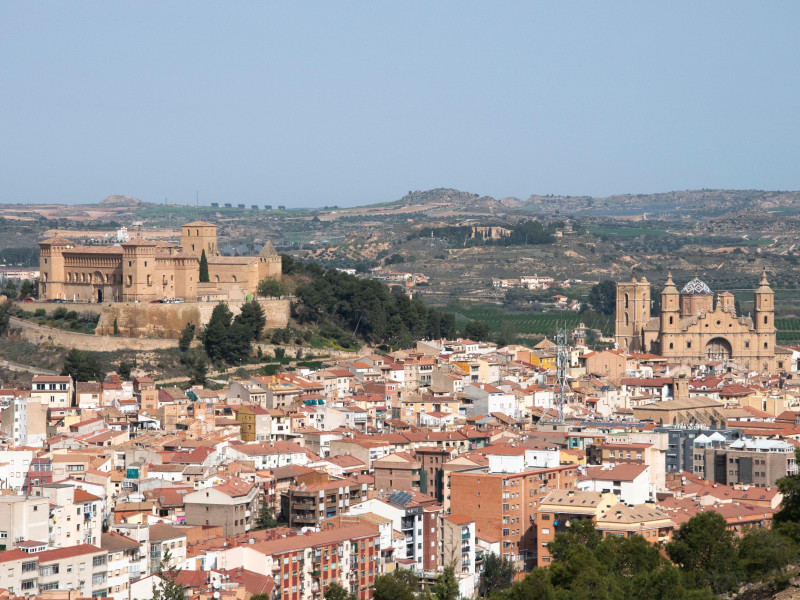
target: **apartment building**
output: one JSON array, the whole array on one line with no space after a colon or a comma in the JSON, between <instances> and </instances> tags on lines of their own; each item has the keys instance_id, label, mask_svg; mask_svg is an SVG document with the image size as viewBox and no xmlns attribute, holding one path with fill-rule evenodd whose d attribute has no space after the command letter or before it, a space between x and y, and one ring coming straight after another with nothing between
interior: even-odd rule
<instances>
[{"instance_id":1,"label":"apartment building","mask_svg":"<svg viewBox=\"0 0 800 600\"><path fill-rule=\"evenodd\" d=\"M100 535L102 530L103 512L103 500L99 497L66 483L47 483L33 486L34 495L49 499L49 531L48 542L51 546L60 547L66 547L81 544L96 544L100 542Z\"/></svg>"},{"instance_id":2,"label":"apartment building","mask_svg":"<svg viewBox=\"0 0 800 600\"><path fill-rule=\"evenodd\" d=\"M289 527L297 527L318 526L322 519L334 517L347 512L350 507L359 503L366 499L367 491L367 485L358 482L350 477L341 479L332 479L326 482L306 485L305 483L291 487L281 497L281 511L288 523Z\"/></svg>"},{"instance_id":3,"label":"apartment building","mask_svg":"<svg viewBox=\"0 0 800 600\"><path fill-rule=\"evenodd\" d=\"M218 564L225 564L228 569L243 568L273 576L276 583L275 597L284 600L318 600L331 583L336 581L360 600L371 599L374 580L379 570L379 531L377 527L360 525L330 529L229 548L220 552L217 559Z\"/></svg>"},{"instance_id":4,"label":"apartment building","mask_svg":"<svg viewBox=\"0 0 800 600\"><path fill-rule=\"evenodd\" d=\"M629 505L619 502L613 493L588 491L558 490L552 492L541 502L536 526L539 546L536 566L549 566L551 559L547 544L553 540L556 534L565 532L573 520L592 519L601 537L629 537L639 534L651 543L664 543L670 540L675 523L666 512L659 509L652 503Z\"/></svg>"},{"instance_id":5,"label":"apartment building","mask_svg":"<svg viewBox=\"0 0 800 600\"><path fill-rule=\"evenodd\" d=\"M0 588L7 589L14 594L35 596L53 590L73 590L83 597L107 596L107 553L103 549L87 544L30 553L15 549L0 553Z\"/></svg>"},{"instance_id":6,"label":"apartment building","mask_svg":"<svg viewBox=\"0 0 800 600\"><path fill-rule=\"evenodd\" d=\"M421 464L413 455L407 452L396 452L373 462L374 484L375 489L388 491L410 489L420 490L421 476Z\"/></svg>"},{"instance_id":7,"label":"apartment building","mask_svg":"<svg viewBox=\"0 0 800 600\"><path fill-rule=\"evenodd\" d=\"M73 396L73 381L71 376L34 376L32 379L31 397L41 402L42 405L52 408L63 408L72 406Z\"/></svg>"},{"instance_id":8,"label":"apartment building","mask_svg":"<svg viewBox=\"0 0 800 600\"><path fill-rule=\"evenodd\" d=\"M254 484L237 477L233 477L221 484L184 495L184 508L186 516L186 523L192 525L222 525L225 537L232 537L246 532L250 530L257 516L258 504L258 487Z\"/></svg>"},{"instance_id":9,"label":"apartment building","mask_svg":"<svg viewBox=\"0 0 800 600\"><path fill-rule=\"evenodd\" d=\"M127 600L129 596L129 589L130 583L144 576L146 567L145 556L140 542L115 532L101 534L101 548L107 552L107 595L115 600Z\"/></svg>"},{"instance_id":10,"label":"apartment building","mask_svg":"<svg viewBox=\"0 0 800 600\"><path fill-rule=\"evenodd\" d=\"M0 499L0 549L9 550L22 541L47 542L49 534L49 503L47 498L19 495L2 495Z\"/></svg>"},{"instance_id":11,"label":"apartment building","mask_svg":"<svg viewBox=\"0 0 800 600\"><path fill-rule=\"evenodd\" d=\"M49 402L44 402L39 398L28 397L27 395L19 395L10 399L7 407L3 408L0 418L2 433L12 442L15 447L22 446L28 446L41 447L46 439L47 413Z\"/></svg>"},{"instance_id":12,"label":"apartment building","mask_svg":"<svg viewBox=\"0 0 800 600\"><path fill-rule=\"evenodd\" d=\"M500 540L502 557L529 568L537 564L539 548L536 523L539 506L546 496L554 490L575 490L576 468L573 464L555 467L532 469L514 473L492 473L486 468L450 473L450 504L453 509L475 520L477 536Z\"/></svg>"},{"instance_id":13,"label":"apartment building","mask_svg":"<svg viewBox=\"0 0 800 600\"><path fill-rule=\"evenodd\" d=\"M475 573L475 523L473 519L462 514L445 516L441 520L441 553L440 564L453 566L455 573Z\"/></svg>"},{"instance_id":14,"label":"apartment building","mask_svg":"<svg viewBox=\"0 0 800 600\"><path fill-rule=\"evenodd\" d=\"M744 484L759 487L773 487L780 478L797 473L798 469L794 453L795 447L790 443L780 440L748 439L742 438L728 444L712 440L709 436L702 435L694 438L693 461L693 471L695 475L714 482L729 485Z\"/></svg>"}]
</instances>

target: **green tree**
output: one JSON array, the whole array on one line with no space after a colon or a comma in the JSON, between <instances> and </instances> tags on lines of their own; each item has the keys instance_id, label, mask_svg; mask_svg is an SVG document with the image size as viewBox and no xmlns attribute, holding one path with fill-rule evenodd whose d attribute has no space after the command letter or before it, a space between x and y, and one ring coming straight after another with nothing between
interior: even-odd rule
<instances>
[{"instance_id":1,"label":"green tree","mask_svg":"<svg viewBox=\"0 0 800 600\"><path fill-rule=\"evenodd\" d=\"M94 354L72 348L65 358L61 374L71 376L75 382L98 381L103 381L106 375L101 362Z\"/></svg>"},{"instance_id":2,"label":"green tree","mask_svg":"<svg viewBox=\"0 0 800 600\"><path fill-rule=\"evenodd\" d=\"M600 536L591 520L575 520L570 522L569 526L565 532L556 534L553 541L548 544L547 548L553 560L564 560L569 549L575 545L584 546L592 550L598 546L601 540Z\"/></svg>"},{"instance_id":3,"label":"green tree","mask_svg":"<svg viewBox=\"0 0 800 600\"><path fill-rule=\"evenodd\" d=\"M287 290L284 283L274 278L265 278L259 282L257 289L257 295L265 297L278 297L287 295Z\"/></svg>"},{"instance_id":4,"label":"green tree","mask_svg":"<svg viewBox=\"0 0 800 600\"><path fill-rule=\"evenodd\" d=\"M453 565L448 565L437 578L433 587L433 594L437 600L458 600L460 595L458 582L455 577Z\"/></svg>"},{"instance_id":5,"label":"green tree","mask_svg":"<svg viewBox=\"0 0 800 600\"><path fill-rule=\"evenodd\" d=\"M506 592L505 597L509 600L528 600L532 599L541 600L555 600L555 589L550 581L550 576L548 570L540 567L536 567L521 581L516 583Z\"/></svg>"},{"instance_id":6,"label":"green tree","mask_svg":"<svg viewBox=\"0 0 800 600\"><path fill-rule=\"evenodd\" d=\"M222 350L222 358L228 363L238 365L245 361L251 352L251 338L252 332L247 326L240 322L233 322L227 329Z\"/></svg>"},{"instance_id":7,"label":"green tree","mask_svg":"<svg viewBox=\"0 0 800 600\"><path fill-rule=\"evenodd\" d=\"M616 283L611 280L605 280L593 286L590 291L588 301L592 308L599 313L609 316L615 314L616 306Z\"/></svg>"},{"instance_id":8,"label":"green tree","mask_svg":"<svg viewBox=\"0 0 800 600\"><path fill-rule=\"evenodd\" d=\"M418 578L411 570L405 569L397 569L391 573L376 577L374 581L373 596L373 600L415 600L418 583Z\"/></svg>"},{"instance_id":9,"label":"green tree","mask_svg":"<svg viewBox=\"0 0 800 600\"><path fill-rule=\"evenodd\" d=\"M251 300L243 304L241 308L240 314L235 317L234 321L242 324L249 333L251 341L259 339L266 324L266 320L262 306L255 300Z\"/></svg>"},{"instance_id":10,"label":"green tree","mask_svg":"<svg viewBox=\"0 0 800 600\"><path fill-rule=\"evenodd\" d=\"M777 480L776 484L780 492L783 496L781 508L774 516L775 523L780 527L790 524L796 524L800 523L800 473L783 477ZM800 462L800 448L795 448L795 460ZM800 541L800 537L795 537L795 542Z\"/></svg>"},{"instance_id":11,"label":"green tree","mask_svg":"<svg viewBox=\"0 0 800 600\"><path fill-rule=\"evenodd\" d=\"M517 333L513 323L507 320L503 320L500 325L499 331L496 339L498 346L502 347L512 344L516 338Z\"/></svg>"},{"instance_id":12,"label":"green tree","mask_svg":"<svg viewBox=\"0 0 800 600\"><path fill-rule=\"evenodd\" d=\"M188 322L182 331L181 336L179 340L179 349L183 352L187 352L190 347L195 335L195 325Z\"/></svg>"},{"instance_id":13,"label":"green tree","mask_svg":"<svg viewBox=\"0 0 800 600\"><path fill-rule=\"evenodd\" d=\"M734 590L739 581L738 557L733 535L728 529L725 519L718 513L711 511L705 511L693 517L687 522L683 523L671 542L666 545L666 551L670 559L679 566L687 577L691 587L702 587L707 584L716 595Z\"/></svg>"},{"instance_id":14,"label":"green tree","mask_svg":"<svg viewBox=\"0 0 800 600\"><path fill-rule=\"evenodd\" d=\"M228 334L232 319L232 314L226 303L222 302L214 307L210 319L203 332L203 340L204 347L209 358L213 361L218 361L225 360L229 353L228 345L230 338Z\"/></svg>"},{"instance_id":15,"label":"green tree","mask_svg":"<svg viewBox=\"0 0 800 600\"><path fill-rule=\"evenodd\" d=\"M206 282L206 283L210 281L209 276L208 263L205 251L203 248L201 255L199 265L199 282Z\"/></svg>"},{"instance_id":16,"label":"green tree","mask_svg":"<svg viewBox=\"0 0 800 600\"><path fill-rule=\"evenodd\" d=\"M260 509L260 511L255 521L254 531L273 528L277 526L277 522L274 518L271 510L267 504L263 503Z\"/></svg>"},{"instance_id":17,"label":"green tree","mask_svg":"<svg viewBox=\"0 0 800 600\"><path fill-rule=\"evenodd\" d=\"M118 364L117 369L117 373L119 377L123 380L129 380L131 376L131 372L133 365L123 360Z\"/></svg>"},{"instance_id":18,"label":"green tree","mask_svg":"<svg viewBox=\"0 0 800 600\"><path fill-rule=\"evenodd\" d=\"M762 580L782 570L798 557L798 549L794 542L789 537L782 535L777 529L750 528L739 541L739 556L741 565L749 580Z\"/></svg>"},{"instance_id":19,"label":"green tree","mask_svg":"<svg viewBox=\"0 0 800 600\"><path fill-rule=\"evenodd\" d=\"M342 586L336 581L332 580L330 584L325 590L323 597L326 600L356 600L355 596L351 594Z\"/></svg>"},{"instance_id":20,"label":"green tree","mask_svg":"<svg viewBox=\"0 0 800 600\"><path fill-rule=\"evenodd\" d=\"M483 341L487 339L489 335L489 327L487 323L479 320L474 320L468 322L464 330L464 335L471 340L478 341Z\"/></svg>"},{"instance_id":21,"label":"green tree","mask_svg":"<svg viewBox=\"0 0 800 600\"><path fill-rule=\"evenodd\" d=\"M184 594L183 587L176 582L180 569L169 564L171 560L171 554L168 549L164 554L160 562L157 575L158 574L161 580L158 584L154 581L152 588L152 600L184 600Z\"/></svg>"},{"instance_id":22,"label":"green tree","mask_svg":"<svg viewBox=\"0 0 800 600\"><path fill-rule=\"evenodd\" d=\"M11 313L13 305L10 300L4 300L0 305L0 336L4 335L8 332L10 320Z\"/></svg>"},{"instance_id":23,"label":"green tree","mask_svg":"<svg viewBox=\"0 0 800 600\"><path fill-rule=\"evenodd\" d=\"M12 280L7 280L6 284L4 288L0 294L5 295L8 299L12 300L17 298L18 292L17 288L15 284Z\"/></svg>"},{"instance_id":24,"label":"green tree","mask_svg":"<svg viewBox=\"0 0 800 600\"><path fill-rule=\"evenodd\" d=\"M20 289L20 296L24 298L36 296L36 287L31 281L26 279L22 283Z\"/></svg>"},{"instance_id":25,"label":"green tree","mask_svg":"<svg viewBox=\"0 0 800 600\"><path fill-rule=\"evenodd\" d=\"M481 582L481 595L486 596L491 592L495 590L504 590L511 587L515 573L515 569L512 562L494 553L490 553L484 557L484 570Z\"/></svg>"}]
</instances>

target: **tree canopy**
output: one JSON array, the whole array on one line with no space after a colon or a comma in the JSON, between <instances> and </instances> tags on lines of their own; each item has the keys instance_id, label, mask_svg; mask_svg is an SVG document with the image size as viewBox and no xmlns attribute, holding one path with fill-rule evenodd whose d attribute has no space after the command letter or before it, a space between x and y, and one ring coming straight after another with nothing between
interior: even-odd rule
<instances>
[{"instance_id":1,"label":"tree canopy","mask_svg":"<svg viewBox=\"0 0 800 600\"><path fill-rule=\"evenodd\" d=\"M208 262L204 248L201 253L199 264L199 282L206 282L206 283L210 281L209 277L209 273Z\"/></svg>"},{"instance_id":2,"label":"tree canopy","mask_svg":"<svg viewBox=\"0 0 800 600\"><path fill-rule=\"evenodd\" d=\"M66 355L61 375L70 375L75 382L82 381L103 381L106 375L102 363L99 358L92 353L75 349L73 349Z\"/></svg>"},{"instance_id":3,"label":"tree canopy","mask_svg":"<svg viewBox=\"0 0 800 600\"><path fill-rule=\"evenodd\" d=\"M411 299L403 292L391 292L381 282L363 279L331 269L308 283L298 286L295 293L301 302L296 308L299 323L317 323L323 334L328 333L333 337L357 336L371 343L381 343L399 347L409 347L416 339L450 337L455 337L455 316L426 306L421 300Z\"/></svg>"},{"instance_id":4,"label":"tree canopy","mask_svg":"<svg viewBox=\"0 0 800 600\"><path fill-rule=\"evenodd\" d=\"M615 314L616 308L616 283L611 280L605 280L593 286L589 293L588 303L596 312L609 316Z\"/></svg>"},{"instance_id":5,"label":"tree canopy","mask_svg":"<svg viewBox=\"0 0 800 600\"><path fill-rule=\"evenodd\" d=\"M287 289L285 284L277 279L268 277L268 278L263 279L258 283L257 292L257 296L268 297L278 297L287 295Z\"/></svg>"}]
</instances>

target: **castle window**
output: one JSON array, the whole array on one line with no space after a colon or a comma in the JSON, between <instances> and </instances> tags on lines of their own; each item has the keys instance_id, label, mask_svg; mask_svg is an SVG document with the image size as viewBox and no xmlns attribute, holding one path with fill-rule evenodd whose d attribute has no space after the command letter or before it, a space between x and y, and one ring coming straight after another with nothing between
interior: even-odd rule
<instances>
[{"instance_id":1,"label":"castle window","mask_svg":"<svg viewBox=\"0 0 800 600\"><path fill-rule=\"evenodd\" d=\"M624 303L626 310L629 306L629 297L627 293L624 296Z\"/></svg>"},{"instance_id":2,"label":"castle window","mask_svg":"<svg viewBox=\"0 0 800 600\"><path fill-rule=\"evenodd\" d=\"M131 275L128 275L128 284L129 286L133 284L133 279Z\"/></svg>"},{"instance_id":3,"label":"castle window","mask_svg":"<svg viewBox=\"0 0 800 600\"><path fill-rule=\"evenodd\" d=\"M745 348L749 348L750 347L750 343L749 341L745 341L744 346Z\"/></svg>"},{"instance_id":4,"label":"castle window","mask_svg":"<svg viewBox=\"0 0 800 600\"><path fill-rule=\"evenodd\" d=\"M129 268L130 267L132 267L132 261L128 261Z\"/></svg>"},{"instance_id":5,"label":"castle window","mask_svg":"<svg viewBox=\"0 0 800 600\"><path fill-rule=\"evenodd\" d=\"M629 324L629 316L627 312L625 313L624 314L624 318L625 326L628 326Z\"/></svg>"},{"instance_id":6,"label":"castle window","mask_svg":"<svg viewBox=\"0 0 800 600\"><path fill-rule=\"evenodd\" d=\"M674 346L672 342L670 342L669 345L669 349L673 349Z\"/></svg>"},{"instance_id":7,"label":"castle window","mask_svg":"<svg viewBox=\"0 0 800 600\"><path fill-rule=\"evenodd\" d=\"M765 315L763 318L764 325L765 324L769 323L768 322L768 316Z\"/></svg>"},{"instance_id":8,"label":"castle window","mask_svg":"<svg viewBox=\"0 0 800 600\"><path fill-rule=\"evenodd\" d=\"M687 341L687 348L691 348L692 344L691 340Z\"/></svg>"},{"instance_id":9,"label":"castle window","mask_svg":"<svg viewBox=\"0 0 800 600\"><path fill-rule=\"evenodd\" d=\"M152 285L152 277L149 273L147 276L147 286Z\"/></svg>"},{"instance_id":10,"label":"castle window","mask_svg":"<svg viewBox=\"0 0 800 600\"><path fill-rule=\"evenodd\" d=\"M147 267L148 265L147 261L144 261L144 267Z\"/></svg>"},{"instance_id":11,"label":"castle window","mask_svg":"<svg viewBox=\"0 0 800 600\"><path fill-rule=\"evenodd\" d=\"M766 349L768 348L768 342L764 342L763 346L765 350Z\"/></svg>"},{"instance_id":12,"label":"castle window","mask_svg":"<svg viewBox=\"0 0 800 600\"><path fill-rule=\"evenodd\" d=\"M199 230L200 229L196 230L196 236L199 236Z\"/></svg>"},{"instance_id":13,"label":"castle window","mask_svg":"<svg viewBox=\"0 0 800 600\"><path fill-rule=\"evenodd\" d=\"M232 278L233 282L237 282L237 279L235 275L233 275ZM627 315L626 316L627 318Z\"/></svg>"},{"instance_id":14,"label":"castle window","mask_svg":"<svg viewBox=\"0 0 800 600\"><path fill-rule=\"evenodd\" d=\"M221 282L220 281L220 279L219 275L216 275L215 278L217 283Z\"/></svg>"},{"instance_id":15,"label":"castle window","mask_svg":"<svg viewBox=\"0 0 800 600\"><path fill-rule=\"evenodd\" d=\"M669 324L672 325L673 323L673 316L670 316L669 319Z\"/></svg>"}]
</instances>

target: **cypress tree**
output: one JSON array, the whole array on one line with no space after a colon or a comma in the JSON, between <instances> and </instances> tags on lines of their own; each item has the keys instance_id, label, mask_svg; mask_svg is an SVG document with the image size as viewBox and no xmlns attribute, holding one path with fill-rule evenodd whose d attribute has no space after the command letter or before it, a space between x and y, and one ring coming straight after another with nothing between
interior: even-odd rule
<instances>
[{"instance_id":1,"label":"cypress tree","mask_svg":"<svg viewBox=\"0 0 800 600\"><path fill-rule=\"evenodd\" d=\"M199 266L199 282L209 282L208 262L204 248L201 254Z\"/></svg>"}]
</instances>

